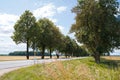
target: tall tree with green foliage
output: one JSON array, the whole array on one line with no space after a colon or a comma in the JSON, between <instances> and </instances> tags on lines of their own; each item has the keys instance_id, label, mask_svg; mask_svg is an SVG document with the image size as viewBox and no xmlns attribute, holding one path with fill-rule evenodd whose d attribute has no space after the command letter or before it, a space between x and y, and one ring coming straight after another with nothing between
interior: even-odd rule
<instances>
[{"instance_id":1,"label":"tall tree with green foliage","mask_svg":"<svg viewBox=\"0 0 120 80\"><path fill-rule=\"evenodd\" d=\"M75 35L78 41L78 42L82 43L86 46L90 53L92 53L92 54L95 59L96 63L99 63L100 61L100 55L104 53L108 53L112 51L116 46L113 44L116 43L116 34L115 30L116 26L116 18L115 16L118 12L118 5L119 5L117 1L115 0L78 0L78 5L75 7L74 7L72 11L75 13L76 13L76 21L72 26L70 32L75 32Z\"/></svg>"},{"instance_id":2,"label":"tall tree with green foliage","mask_svg":"<svg viewBox=\"0 0 120 80\"><path fill-rule=\"evenodd\" d=\"M59 29L59 28L54 25L51 25L50 32L51 30L51 34L49 35L50 37L48 41L48 45L47 46L49 50L50 54L50 58L52 58L52 53L51 55L52 51L52 50L56 50L59 45L60 45L62 34ZM52 23L52 22L51 21L51 23Z\"/></svg>"},{"instance_id":3,"label":"tall tree with green foliage","mask_svg":"<svg viewBox=\"0 0 120 80\"><path fill-rule=\"evenodd\" d=\"M115 29L116 35L117 33L116 38L117 42L115 44L117 49L120 49L120 15L118 15L117 18L117 25Z\"/></svg>"},{"instance_id":4,"label":"tall tree with green foliage","mask_svg":"<svg viewBox=\"0 0 120 80\"><path fill-rule=\"evenodd\" d=\"M65 37L62 33L61 36L59 40L57 41L58 43L56 48L55 49L59 51L57 52L65 53Z\"/></svg>"},{"instance_id":5,"label":"tall tree with green foliage","mask_svg":"<svg viewBox=\"0 0 120 80\"><path fill-rule=\"evenodd\" d=\"M63 36L63 38L61 42L61 44L59 44L59 48L60 47L58 50L63 53L65 54L66 58L68 57L66 56L72 56L73 49L73 45L72 40L69 36Z\"/></svg>"},{"instance_id":6,"label":"tall tree with green foliage","mask_svg":"<svg viewBox=\"0 0 120 80\"><path fill-rule=\"evenodd\" d=\"M29 45L33 50L34 56L35 54L35 49L37 52L38 47L37 49L37 37L39 36L38 31L39 30L37 24L36 22L34 27L31 27L30 32L31 32L30 36L31 35L29 43ZM36 52L36 54L37 54L37 53Z\"/></svg>"},{"instance_id":7,"label":"tall tree with green foliage","mask_svg":"<svg viewBox=\"0 0 120 80\"><path fill-rule=\"evenodd\" d=\"M12 37L13 41L17 44L22 43L26 43L27 48L26 55L27 59L29 59L29 45L30 39L32 36L30 35L34 33L31 32L31 28L32 30L35 25L36 20L32 13L28 10L26 10L20 17L20 19L16 22L14 26L14 30L15 30Z\"/></svg>"},{"instance_id":8,"label":"tall tree with green foliage","mask_svg":"<svg viewBox=\"0 0 120 80\"><path fill-rule=\"evenodd\" d=\"M42 49L42 57L40 58L44 59L44 57L45 49L49 48L50 50L50 58L52 58L51 52L53 47L54 48L55 48L59 40L57 39L60 39L60 34L61 34L59 30L54 24L53 22L46 18L42 18L44 19L39 19L37 23L38 28L39 27L38 31L39 29L38 34L39 34L37 38L38 42L37 40L38 44L37 46L41 49Z\"/></svg>"}]
</instances>

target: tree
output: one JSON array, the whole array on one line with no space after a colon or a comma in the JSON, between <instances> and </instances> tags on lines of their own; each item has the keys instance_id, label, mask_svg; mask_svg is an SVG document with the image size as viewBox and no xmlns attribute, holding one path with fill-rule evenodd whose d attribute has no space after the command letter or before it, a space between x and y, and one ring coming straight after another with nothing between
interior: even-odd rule
<instances>
[{"instance_id":1,"label":"tree","mask_svg":"<svg viewBox=\"0 0 120 80\"><path fill-rule=\"evenodd\" d=\"M59 40L58 41L56 40L57 41L57 45L55 49L59 52L64 53L65 53L65 37L62 33L61 36Z\"/></svg>"},{"instance_id":2,"label":"tree","mask_svg":"<svg viewBox=\"0 0 120 80\"><path fill-rule=\"evenodd\" d=\"M116 35L117 33L116 37L116 41L115 45L117 49L120 49L120 15L118 15L117 18L117 25L115 29Z\"/></svg>"},{"instance_id":3,"label":"tree","mask_svg":"<svg viewBox=\"0 0 120 80\"><path fill-rule=\"evenodd\" d=\"M33 50L34 56L35 54L35 49L36 51L36 55L37 53L37 37L39 36L38 31L39 30L36 22L33 28L32 26L30 30L31 34L30 32L31 37L30 38L29 45Z\"/></svg>"},{"instance_id":4,"label":"tree","mask_svg":"<svg viewBox=\"0 0 120 80\"><path fill-rule=\"evenodd\" d=\"M51 55L52 50L56 50L57 48L60 44L62 35L58 27L56 27L51 21L52 24L50 29L51 33L49 36L50 36L47 47L48 47L50 54L50 58L52 58L52 53Z\"/></svg>"},{"instance_id":5,"label":"tree","mask_svg":"<svg viewBox=\"0 0 120 80\"><path fill-rule=\"evenodd\" d=\"M59 50L58 48L59 52L65 53L66 59L67 57L68 56L72 56L73 48L72 39L68 36L63 36L61 40L62 40L60 44L59 45Z\"/></svg>"},{"instance_id":6,"label":"tree","mask_svg":"<svg viewBox=\"0 0 120 80\"><path fill-rule=\"evenodd\" d=\"M76 40L73 39L72 42L72 56L76 56L77 57L81 56L82 52L81 54L82 49L81 48L76 41Z\"/></svg>"},{"instance_id":7,"label":"tree","mask_svg":"<svg viewBox=\"0 0 120 80\"><path fill-rule=\"evenodd\" d=\"M27 48L26 55L27 59L29 59L29 45L30 39L32 36L31 37L32 32L31 34L31 29L35 26L35 22L36 20L32 13L28 10L26 10L20 17L20 19L16 22L14 26L14 30L15 30L12 37L13 41L17 44L22 43L26 43Z\"/></svg>"},{"instance_id":8,"label":"tree","mask_svg":"<svg viewBox=\"0 0 120 80\"><path fill-rule=\"evenodd\" d=\"M42 18L44 19L39 19L37 23L38 28L39 27L38 31L39 29L38 34L39 34L37 38L38 42L37 40L38 45L37 46L42 49L42 57L40 58L44 59L44 53L46 48L49 48L50 50L50 58L52 58L51 52L53 47L54 49L57 44L59 40L57 39L61 39L59 37L61 36L58 34L61 34L59 30L54 24L53 22L46 18Z\"/></svg>"},{"instance_id":9,"label":"tree","mask_svg":"<svg viewBox=\"0 0 120 80\"><path fill-rule=\"evenodd\" d=\"M74 7L72 11L76 13L76 23L73 24L71 28L70 32L75 32L75 35L78 41L78 42L82 43L86 46L90 53L92 53L92 54L95 59L96 63L99 63L100 61L100 55L104 53L108 53L113 50L116 46L113 44L117 42L116 39L117 38L116 35L117 35L115 31L116 25L116 19L115 15L119 12L117 10L118 6L118 2L115 0L78 0L78 5L75 7Z\"/></svg>"}]
</instances>

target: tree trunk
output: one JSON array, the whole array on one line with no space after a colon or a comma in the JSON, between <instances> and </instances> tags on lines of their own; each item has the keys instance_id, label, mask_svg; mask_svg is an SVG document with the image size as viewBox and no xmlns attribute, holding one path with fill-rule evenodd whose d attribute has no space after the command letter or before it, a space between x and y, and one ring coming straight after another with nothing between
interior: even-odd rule
<instances>
[{"instance_id":1,"label":"tree trunk","mask_svg":"<svg viewBox=\"0 0 120 80\"><path fill-rule=\"evenodd\" d=\"M57 59L59 59L59 52L57 50L56 53Z\"/></svg>"},{"instance_id":2,"label":"tree trunk","mask_svg":"<svg viewBox=\"0 0 120 80\"><path fill-rule=\"evenodd\" d=\"M35 49L33 49L33 55L36 56L35 53Z\"/></svg>"},{"instance_id":3,"label":"tree trunk","mask_svg":"<svg viewBox=\"0 0 120 80\"><path fill-rule=\"evenodd\" d=\"M110 54L109 52L107 56L110 56Z\"/></svg>"},{"instance_id":4,"label":"tree trunk","mask_svg":"<svg viewBox=\"0 0 120 80\"><path fill-rule=\"evenodd\" d=\"M51 52L52 52L50 47L50 57L52 60L52 56Z\"/></svg>"},{"instance_id":5,"label":"tree trunk","mask_svg":"<svg viewBox=\"0 0 120 80\"><path fill-rule=\"evenodd\" d=\"M28 42L28 40L26 45L27 45L26 57L28 60L29 58L29 48L28 44L29 46Z\"/></svg>"},{"instance_id":6,"label":"tree trunk","mask_svg":"<svg viewBox=\"0 0 120 80\"><path fill-rule=\"evenodd\" d=\"M65 53L66 59L67 57L67 53Z\"/></svg>"},{"instance_id":7,"label":"tree trunk","mask_svg":"<svg viewBox=\"0 0 120 80\"><path fill-rule=\"evenodd\" d=\"M98 53L94 54L94 58L96 63L99 64L100 62L100 55L101 54Z\"/></svg>"},{"instance_id":8,"label":"tree trunk","mask_svg":"<svg viewBox=\"0 0 120 80\"><path fill-rule=\"evenodd\" d=\"M42 46L42 54L41 59L44 59L45 47L46 46Z\"/></svg>"},{"instance_id":9,"label":"tree trunk","mask_svg":"<svg viewBox=\"0 0 120 80\"><path fill-rule=\"evenodd\" d=\"M59 59L59 55L57 55L57 59Z\"/></svg>"},{"instance_id":10,"label":"tree trunk","mask_svg":"<svg viewBox=\"0 0 120 80\"><path fill-rule=\"evenodd\" d=\"M72 51L72 56L71 56L72 58L74 53Z\"/></svg>"}]
</instances>

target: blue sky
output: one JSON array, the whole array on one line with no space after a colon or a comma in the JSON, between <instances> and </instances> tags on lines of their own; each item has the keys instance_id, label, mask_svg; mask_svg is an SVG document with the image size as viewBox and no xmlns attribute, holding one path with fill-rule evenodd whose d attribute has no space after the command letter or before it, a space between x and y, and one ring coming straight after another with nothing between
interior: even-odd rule
<instances>
[{"instance_id":1,"label":"blue sky","mask_svg":"<svg viewBox=\"0 0 120 80\"><path fill-rule=\"evenodd\" d=\"M26 46L25 44L21 44L17 45L14 43L10 37L12 36L14 30L13 27L15 23L19 18L22 13L26 10L30 10L38 20L40 18L46 17L53 21L55 24L56 25L60 28L61 32L66 35L66 33L67 35L71 26L71 24L75 23L74 22L75 13L71 13L71 9L77 4L77 0L1 0L0 3L0 54L8 54L10 52L17 51L26 50Z\"/></svg>"},{"instance_id":2,"label":"blue sky","mask_svg":"<svg viewBox=\"0 0 120 80\"><path fill-rule=\"evenodd\" d=\"M77 0L0 0L0 54L8 54L10 52L17 51L26 50L26 46L25 44L21 44L17 45L14 43L10 37L12 36L14 30L13 27L15 23L19 18L22 13L26 10L30 10L38 20L40 18L46 17L53 21L60 29L62 33L66 35L66 33L67 35L71 26L75 21L74 22L75 14L73 13L71 13L71 9L77 4ZM118 51L117 51L118 53L120 52Z\"/></svg>"}]
</instances>

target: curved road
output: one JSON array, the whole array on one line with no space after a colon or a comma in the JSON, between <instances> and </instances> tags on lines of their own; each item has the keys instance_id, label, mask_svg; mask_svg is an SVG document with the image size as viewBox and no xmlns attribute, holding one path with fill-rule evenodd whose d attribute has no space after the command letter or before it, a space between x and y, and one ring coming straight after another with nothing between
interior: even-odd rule
<instances>
[{"instance_id":1,"label":"curved road","mask_svg":"<svg viewBox=\"0 0 120 80\"><path fill-rule=\"evenodd\" d=\"M36 64L38 64L42 63L40 64L45 63L57 61L61 61L75 59L79 59L84 58L86 57L78 57L80 58L75 58L61 59L47 59L41 60L43 59L39 60L26 60L12 61L6 61L0 62L0 76L11 71L18 69L22 67L25 67Z\"/></svg>"}]
</instances>

